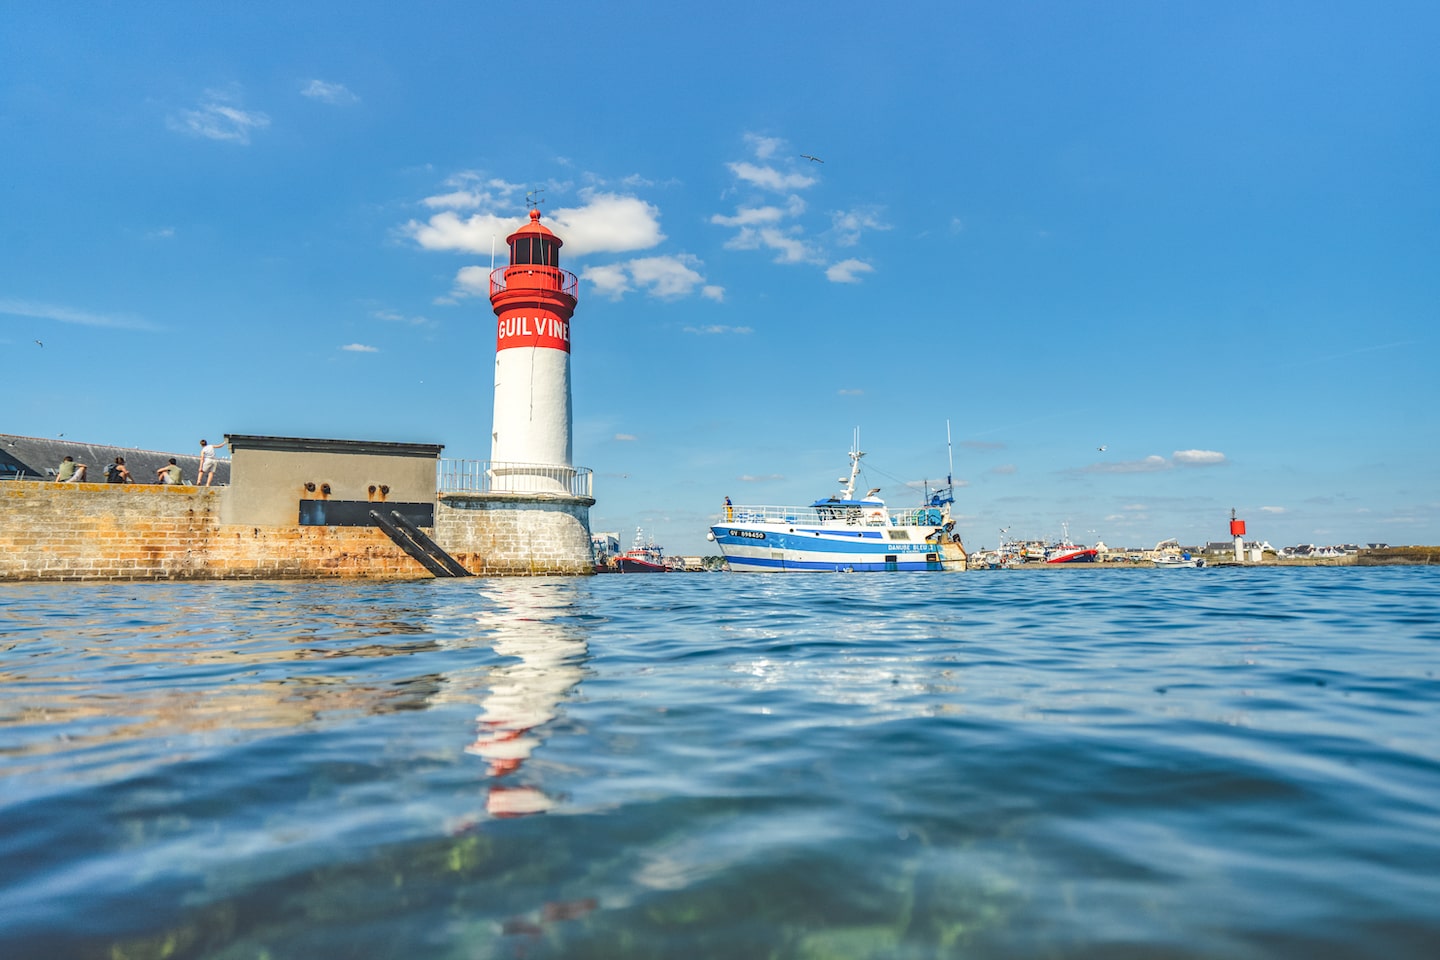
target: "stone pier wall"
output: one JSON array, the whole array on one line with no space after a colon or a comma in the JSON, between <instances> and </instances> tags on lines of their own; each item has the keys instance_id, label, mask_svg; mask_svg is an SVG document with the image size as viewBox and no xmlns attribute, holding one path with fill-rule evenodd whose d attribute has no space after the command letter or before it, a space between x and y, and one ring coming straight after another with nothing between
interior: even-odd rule
<instances>
[{"instance_id":1,"label":"stone pier wall","mask_svg":"<svg viewBox=\"0 0 1440 960\"><path fill-rule=\"evenodd\" d=\"M422 578L430 575L378 529L365 527L262 527L221 524L218 519L228 488L31 481L0 481L0 581L226 579Z\"/></svg>"},{"instance_id":2,"label":"stone pier wall","mask_svg":"<svg viewBox=\"0 0 1440 960\"><path fill-rule=\"evenodd\" d=\"M431 575L376 527L265 526L220 523L231 488L30 481L0 481L0 581L232 579L423 578ZM488 495L440 497L431 537L473 573L487 576L584 575L593 573L588 515L593 499L562 496Z\"/></svg>"},{"instance_id":3,"label":"stone pier wall","mask_svg":"<svg viewBox=\"0 0 1440 960\"><path fill-rule=\"evenodd\" d=\"M474 574L498 576L559 575L588 575L594 573L588 511L594 500L564 495L495 493L489 494L441 495L437 503L434 540Z\"/></svg>"}]
</instances>

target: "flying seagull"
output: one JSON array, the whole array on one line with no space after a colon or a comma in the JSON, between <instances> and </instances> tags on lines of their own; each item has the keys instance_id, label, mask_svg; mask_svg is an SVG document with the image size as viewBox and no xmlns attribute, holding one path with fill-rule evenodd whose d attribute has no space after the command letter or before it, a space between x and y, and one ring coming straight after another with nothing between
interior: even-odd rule
<instances>
[{"instance_id":1,"label":"flying seagull","mask_svg":"<svg viewBox=\"0 0 1440 960\"><path fill-rule=\"evenodd\" d=\"M44 347L44 346L43 342L37 339L33 341L35 343L42 348Z\"/></svg>"},{"instance_id":2,"label":"flying seagull","mask_svg":"<svg viewBox=\"0 0 1440 960\"><path fill-rule=\"evenodd\" d=\"M822 163L826 162L822 159L815 156L806 154L801 154L801 158L809 160L813 162L824 164Z\"/></svg>"},{"instance_id":3,"label":"flying seagull","mask_svg":"<svg viewBox=\"0 0 1440 960\"><path fill-rule=\"evenodd\" d=\"M1096 449L1101 452L1102 452L1106 451L1107 447L1107 445L1101 445Z\"/></svg>"}]
</instances>

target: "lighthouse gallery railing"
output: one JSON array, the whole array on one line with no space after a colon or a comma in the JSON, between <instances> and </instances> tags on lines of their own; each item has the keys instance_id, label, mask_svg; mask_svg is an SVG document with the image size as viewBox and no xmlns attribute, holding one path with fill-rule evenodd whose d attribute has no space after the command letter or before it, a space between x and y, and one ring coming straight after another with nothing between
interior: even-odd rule
<instances>
[{"instance_id":1,"label":"lighthouse gallery railing","mask_svg":"<svg viewBox=\"0 0 1440 960\"><path fill-rule=\"evenodd\" d=\"M525 264L494 268L490 275L490 291L492 296L507 289L507 276L523 275L527 278L523 282L524 288L557 291L575 298L578 293L578 279L574 273L559 268L540 265Z\"/></svg>"},{"instance_id":2,"label":"lighthouse gallery railing","mask_svg":"<svg viewBox=\"0 0 1440 960\"><path fill-rule=\"evenodd\" d=\"M593 471L588 468L559 465L533 464L493 461L442 459L438 462L437 489L440 494L535 493L554 493L557 484L574 497L593 497Z\"/></svg>"}]
</instances>

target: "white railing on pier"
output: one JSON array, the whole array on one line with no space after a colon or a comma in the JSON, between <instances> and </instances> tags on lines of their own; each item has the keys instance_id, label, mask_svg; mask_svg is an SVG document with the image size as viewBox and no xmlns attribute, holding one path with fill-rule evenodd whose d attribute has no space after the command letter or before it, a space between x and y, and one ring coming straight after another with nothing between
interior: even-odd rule
<instances>
[{"instance_id":1,"label":"white railing on pier","mask_svg":"<svg viewBox=\"0 0 1440 960\"><path fill-rule=\"evenodd\" d=\"M564 465L447 459L438 461L437 489L440 494L537 493L561 493L579 497L593 497L593 472L588 468Z\"/></svg>"}]
</instances>

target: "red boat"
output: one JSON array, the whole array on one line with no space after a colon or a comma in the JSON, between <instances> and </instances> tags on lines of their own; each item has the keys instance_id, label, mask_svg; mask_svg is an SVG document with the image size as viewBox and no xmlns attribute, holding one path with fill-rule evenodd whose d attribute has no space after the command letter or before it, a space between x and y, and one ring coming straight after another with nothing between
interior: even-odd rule
<instances>
[{"instance_id":1,"label":"red boat","mask_svg":"<svg viewBox=\"0 0 1440 960\"><path fill-rule=\"evenodd\" d=\"M1049 564L1087 562L1096 562L1098 553L1096 549L1072 544L1065 544L1053 547L1048 551L1045 562Z\"/></svg>"},{"instance_id":2,"label":"red boat","mask_svg":"<svg viewBox=\"0 0 1440 960\"><path fill-rule=\"evenodd\" d=\"M1074 544L1070 540L1068 534L1068 524L1064 524L1062 537L1060 542L1048 546L1045 553L1044 562L1048 564L1096 562L1098 555L1097 549Z\"/></svg>"},{"instance_id":3,"label":"red boat","mask_svg":"<svg viewBox=\"0 0 1440 960\"><path fill-rule=\"evenodd\" d=\"M669 572L669 568L665 565L662 548L645 539L641 529L637 528L634 542L630 550L623 554L616 556L613 561L615 571L622 573L658 573Z\"/></svg>"}]
</instances>

